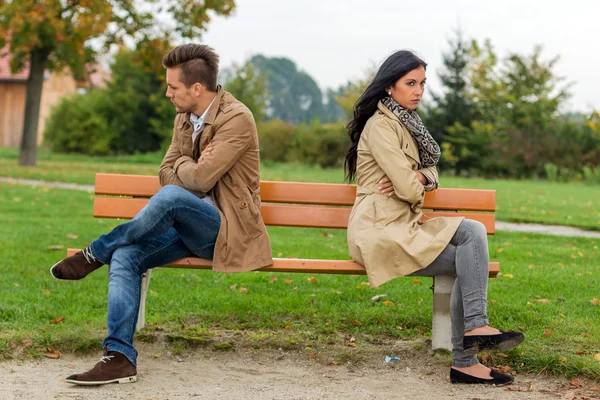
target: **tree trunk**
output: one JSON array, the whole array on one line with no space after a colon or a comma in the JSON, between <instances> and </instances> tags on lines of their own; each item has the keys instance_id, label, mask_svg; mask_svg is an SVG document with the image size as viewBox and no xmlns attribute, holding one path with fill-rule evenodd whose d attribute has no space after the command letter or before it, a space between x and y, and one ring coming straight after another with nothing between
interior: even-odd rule
<instances>
[{"instance_id":1,"label":"tree trunk","mask_svg":"<svg viewBox=\"0 0 600 400\"><path fill-rule=\"evenodd\" d=\"M34 48L31 53L30 70L26 92L26 99L24 119L24 127L21 142L20 150L19 165L24 166L35 166L37 154L37 134L43 83L44 77L45 66L50 52L46 49Z\"/></svg>"}]
</instances>

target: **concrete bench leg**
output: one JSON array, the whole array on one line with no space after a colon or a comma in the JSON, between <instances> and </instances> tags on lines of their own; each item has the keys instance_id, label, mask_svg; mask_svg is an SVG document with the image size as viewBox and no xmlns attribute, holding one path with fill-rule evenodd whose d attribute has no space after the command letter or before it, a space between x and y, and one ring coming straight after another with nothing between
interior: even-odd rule
<instances>
[{"instance_id":1,"label":"concrete bench leg","mask_svg":"<svg viewBox=\"0 0 600 400\"><path fill-rule=\"evenodd\" d=\"M455 281L455 277L447 276L437 276L433 278L433 302L432 325L432 350L444 349L452 352L451 333L450 302L451 293Z\"/></svg>"},{"instance_id":2,"label":"concrete bench leg","mask_svg":"<svg viewBox=\"0 0 600 400\"><path fill-rule=\"evenodd\" d=\"M141 330L145 325L145 319L146 299L152 270L147 270L142 276L141 287L140 304L137 323L136 330Z\"/></svg>"}]
</instances>

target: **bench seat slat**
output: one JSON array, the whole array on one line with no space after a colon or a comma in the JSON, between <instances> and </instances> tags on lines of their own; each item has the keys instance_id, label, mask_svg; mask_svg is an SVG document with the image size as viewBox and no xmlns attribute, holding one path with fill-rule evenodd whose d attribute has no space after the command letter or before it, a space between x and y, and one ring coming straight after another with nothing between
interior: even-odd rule
<instances>
[{"instance_id":1,"label":"bench seat slat","mask_svg":"<svg viewBox=\"0 0 600 400\"><path fill-rule=\"evenodd\" d=\"M274 264L260 269L257 271L272 272L309 273L316 274L322 273L329 274L366 275L366 272L363 266L350 260L328 260L306 259L282 258L274 258ZM174 268L208 269L212 269L212 261L194 257L188 257L176 261L165 267ZM499 271L499 262L489 262L489 277L496 277ZM68 256L73 255L79 249L68 249Z\"/></svg>"},{"instance_id":2,"label":"bench seat slat","mask_svg":"<svg viewBox=\"0 0 600 400\"><path fill-rule=\"evenodd\" d=\"M355 202L356 185L295 182L283 182L261 181L261 198L263 202L278 203L313 204L327 205L350 206ZM451 189L442 188L434 192L426 193L424 208L444 210L484 211L495 211L495 200L495 190ZM96 194L142 197L150 197L161 188L158 177L114 174L97 174L95 188Z\"/></svg>"},{"instance_id":3,"label":"bench seat slat","mask_svg":"<svg viewBox=\"0 0 600 400\"><path fill-rule=\"evenodd\" d=\"M346 228L351 210L349 207L298 206L271 204L262 204L261 213L266 226L275 226L306 227L325 228ZM123 218L128 219L132 218L150 201L145 198L140 199L107 197L97 196L94 201L94 216L102 218ZM482 222L486 227L488 234L495 234L495 214L460 212L426 211L423 219L445 216L453 217L462 216Z\"/></svg>"}]
</instances>

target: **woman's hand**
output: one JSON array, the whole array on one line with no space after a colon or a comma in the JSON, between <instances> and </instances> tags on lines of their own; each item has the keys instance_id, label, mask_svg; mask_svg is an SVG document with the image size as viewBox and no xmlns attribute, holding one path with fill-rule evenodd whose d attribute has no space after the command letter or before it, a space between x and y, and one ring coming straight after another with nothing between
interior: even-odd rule
<instances>
[{"instance_id":1,"label":"woman's hand","mask_svg":"<svg viewBox=\"0 0 600 400\"><path fill-rule=\"evenodd\" d=\"M388 196L392 196L394 194L394 190L393 185L390 179L386 176L384 176L378 183L378 189L380 193Z\"/></svg>"},{"instance_id":2,"label":"woman's hand","mask_svg":"<svg viewBox=\"0 0 600 400\"><path fill-rule=\"evenodd\" d=\"M429 183L428 179L426 178L424 174L419 171L415 171L415 172L417 175L418 180L425 186L426 185Z\"/></svg>"}]
</instances>

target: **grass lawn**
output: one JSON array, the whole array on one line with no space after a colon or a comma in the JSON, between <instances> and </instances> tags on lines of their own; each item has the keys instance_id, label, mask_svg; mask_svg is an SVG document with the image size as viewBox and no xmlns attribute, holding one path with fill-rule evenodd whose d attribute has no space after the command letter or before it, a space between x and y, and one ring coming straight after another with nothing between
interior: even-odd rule
<instances>
[{"instance_id":1,"label":"grass lawn","mask_svg":"<svg viewBox=\"0 0 600 400\"><path fill-rule=\"evenodd\" d=\"M504 221L523 222L574 226L589 230L600 230L600 186L580 183L558 183L541 180L516 181L512 180L491 180L450 177L441 177L441 187L493 189L497 190L498 219ZM32 168L23 168L18 166L18 150L2 148L0 152L0 176L29 179L68 182L93 185L96 172L156 175L162 157L160 153L118 157L95 157L54 154L40 149L37 166ZM294 165L265 163L260 171L263 180L305 181L339 183L343 183L343 171L339 169L324 169L299 165Z\"/></svg>"},{"instance_id":2,"label":"grass lawn","mask_svg":"<svg viewBox=\"0 0 600 400\"><path fill-rule=\"evenodd\" d=\"M358 348L363 343L376 343L382 339L429 336L431 327L431 278L401 278L374 289L365 285L366 277L321 275L277 274L260 273L222 274L198 270L156 269L153 274L148 302L147 327L137 338L145 340L161 335L193 341L209 341L220 331L234 330L260 346L290 346L297 348L343 342L344 335L355 336ZM50 278L49 267L65 256L65 248L83 246L119 222L92 218L92 194L86 192L0 184L0 359L26 354L39 355L51 348L64 352L98 350L105 332L107 276L104 268L79 282L60 282ZM524 331L527 337L524 344L505 355L494 354L496 364L511 364L517 370L572 374L581 373L594 378L600 377L600 362L593 359L600 351L600 299L599 240L500 232L490 239L491 259L501 261L502 276L489 282L489 315L494 326ZM279 257L348 258L344 230L269 228L274 255ZM370 297L384 293L391 303L371 302Z\"/></svg>"}]
</instances>

